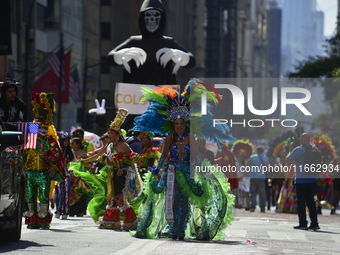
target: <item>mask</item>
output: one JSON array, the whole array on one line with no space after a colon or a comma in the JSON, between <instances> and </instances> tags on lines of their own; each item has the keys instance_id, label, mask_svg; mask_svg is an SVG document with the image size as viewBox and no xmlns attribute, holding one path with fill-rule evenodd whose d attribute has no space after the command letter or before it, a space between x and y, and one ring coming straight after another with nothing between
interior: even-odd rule
<instances>
[{"instance_id":1,"label":"mask","mask_svg":"<svg viewBox=\"0 0 340 255\"><path fill-rule=\"evenodd\" d=\"M42 137L46 136L48 132L48 127L39 127L38 132L38 134Z\"/></svg>"},{"instance_id":2,"label":"mask","mask_svg":"<svg viewBox=\"0 0 340 255\"><path fill-rule=\"evenodd\" d=\"M158 28L160 23L161 18L161 14L160 11L156 10L146 10L144 16L145 21L146 29L151 33L155 32Z\"/></svg>"}]
</instances>

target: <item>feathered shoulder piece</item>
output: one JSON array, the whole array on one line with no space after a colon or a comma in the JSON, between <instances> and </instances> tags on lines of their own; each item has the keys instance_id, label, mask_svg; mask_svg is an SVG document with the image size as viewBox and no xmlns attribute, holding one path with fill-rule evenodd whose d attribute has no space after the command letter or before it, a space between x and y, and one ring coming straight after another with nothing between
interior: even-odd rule
<instances>
[{"instance_id":1,"label":"feathered shoulder piece","mask_svg":"<svg viewBox=\"0 0 340 255\"><path fill-rule=\"evenodd\" d=\"M153 89L145 87L142 90L144 96L140 103L150 102L150 104L146 111L140 116L134 119L135 126L132 130L136 131L157 133L161 135L166 135L174 131L174 124L175 120L180 118L185 120L188 128L186 132L192 132L196 137L206 139L219 145L219 141L234 141L235 139L229 135L230 129L226 124L220 125L216 125L219 127L213 127L213 121L211 111L212 107L211 103L216 104L220 98L218 94L207 89L207 86L197 79L193 79L188 82L183 93L181 93L171 86L164 86ZM201 101L202 94L206 95L208 107L207 115L202 115L201 110Z\"/></svg>"},{"instance_id":2,"label":"feathered shoulder piece","mask_svg":"<svg viewBox=\"0 0 340 255\"><path fill-rule=\"evenodd\" d=\"M254 153L254 145L247 140L237 140L232 144L232 148L231 151L235 156L240 155L244 156L244 159L247 160L251 157L250 156Z\"/></svg>"},{"instance_id":3,"label":"feathered shoulder piece","mask_svg":"<svg viewBox=\"0 0 340 255\"><path fill-rule=\"evenodd\" d=\"M270 143L269 148L267 154L268 157L279 157L281 152L287 145L295 135L295 133L294 132L290 130L290 131L282 133L282 134L274 138Z\"/></svg>"},{"instance_id":4,"label":"feathered shoulder piece","mask_svg":"<svg viewBox=\"0 0 340 255\"><path fill-rule=\"evenodd\" d=\"M317 134L312 138L312 142L318 149L322 154L323 158L327 157L329 159L334 159L337 157L336 154L336 150L333 144L332 145L332 141L330 138L327 134Z\"/></svg>"}]
</instances>

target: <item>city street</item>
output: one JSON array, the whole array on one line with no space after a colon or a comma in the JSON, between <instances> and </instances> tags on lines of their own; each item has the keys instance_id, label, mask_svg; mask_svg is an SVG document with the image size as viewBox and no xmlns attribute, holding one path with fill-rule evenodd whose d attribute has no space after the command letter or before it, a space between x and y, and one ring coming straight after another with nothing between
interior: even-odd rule
<instances>
[{"instance_id":1,"label":"city street","mask_svg":"<svg viewBox=\"0 0 340 255\"><path fill-rule=\"evenodd\" d=\"M320 231L293 230L293 226L297 226L297 214L283 214L275 213L273 206L270 211L261 214L258 209L253 213L242 210L235 210L235 218L231 225L225 230L226 236L224 241L196 241L192 240L178 241L173 241L169 239L150 240L131 238L128 232L115 231L98 229L89 216L65 220L53 219L50 230L29 230L23 225L22 238L18 243L0 243L0 253L13 254L87 254L207 254L283 254L340 254L340 215L331 215L329 210L323 208L323 215L319 215Z\"/></svg>"}]
</instances>

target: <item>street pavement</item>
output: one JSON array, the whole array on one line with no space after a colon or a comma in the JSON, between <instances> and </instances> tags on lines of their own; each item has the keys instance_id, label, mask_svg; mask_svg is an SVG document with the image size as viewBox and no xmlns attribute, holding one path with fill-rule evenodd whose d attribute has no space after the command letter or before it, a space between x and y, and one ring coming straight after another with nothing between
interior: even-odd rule
<instances>
[{"instance_id":1,"label":"street pavement","mask_svg":"<svg viewBox=\"0 0 340 255\"><path fill-rule=\"evenodd\" d=\"M266 211L266 213L260 213L259 208L254 213L240 209L236 209L234 214L235 218L231 225L226 230L226 236L225 240L239 242L239 244L245 243L249 244L245 248L244 253L269 254L340 254L340 215L330 215L330 210L323 208L322 215L318 215L319 224L321 229L317 231L309 230L296 230L293 227L298 225L298 218L297 214L276 213L273 206L270 211Z\"/></svg>"},{"instance_id":2,"label":"street pavement","mask_svg":"<svg viewBox=\"0 0 340 255\"><path fill-rule=\"evenodd\" d=\"M276 213L273 206L270 211L261 214L258 208L254 213L240 209L234 209L235 218L231 225L225 230L225 239L221 241L198 241L194 240L176 241L169 239L161 239L153 240L133 238L126 232L99 229L88 215L84 217L72 217L67 220L53 219L50 230L28 230L23 224L22 240L16 243L0 243L0 253L9 254L22 254L26 255L35 254L58 254L65 255L69 254L94 255L108 254L117 255L135 254L139 255L196 254L201 255L242 254L340 254L340 215L330 215L330 209L323 209L323 215L319 215L319 224L321 229L317 231L296 230L292 228L298 224L298 218L296 214L288 214Z\"/></svg>"}]
</instances>

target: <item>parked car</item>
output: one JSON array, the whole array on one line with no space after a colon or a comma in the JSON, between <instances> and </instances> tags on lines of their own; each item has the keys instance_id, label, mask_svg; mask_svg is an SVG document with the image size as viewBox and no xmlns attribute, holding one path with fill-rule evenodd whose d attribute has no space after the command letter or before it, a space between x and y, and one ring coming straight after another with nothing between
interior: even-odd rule
<instances>
[{"instance_id":1,"label":"parked car","mask_svg":"<svg viewBox=\"0 0 340 255\"><path fill-rule=\"evenodd\" d=\"M5 127L0 117L0 188L1 192L0 203L0 231L1 241L16 241L20 240L25 196L25 174L23 164L23 154L20 147L24 142L23 136L21 132L11 131L5 131Z\"/></svg>"}]
</instances>

